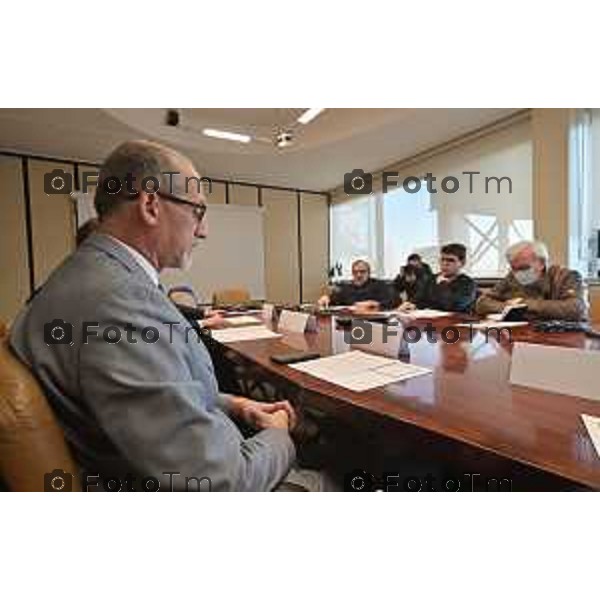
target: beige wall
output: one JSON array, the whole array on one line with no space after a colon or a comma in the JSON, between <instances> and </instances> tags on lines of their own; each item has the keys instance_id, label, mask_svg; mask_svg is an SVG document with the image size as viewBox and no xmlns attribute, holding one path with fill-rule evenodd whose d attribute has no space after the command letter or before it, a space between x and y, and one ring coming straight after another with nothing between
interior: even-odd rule
<instances>
[{"instance_id":1,"label":"beige wall","mask_svg":"<svg viewBox=\"0 0 600 600\"><path fill-rule=\"evenodd\" d=\"M569 166L569 157L568 150L570 125L573 114L572 109L547 109L541 108L532 110L532 126L534 146L533 155L534 174L533 179L533 203L534 231L537 238L544 241L548 246L552 261L564 264L568 264L569 210L569 182L568 178Z\"/></svg>"},{"instance_id":2,"label":"beige wall","mask_svg":"<svg viewBox=\"0 0 600 600\"><path fill-rule=\"evenodd\" d=\"M299 278L298 225L298 213L297 194L292 191L287 191L263 189L262 196L265 218L264 224L265 244L265 286L267 299L274 302L296 303L300 301Z\"/></svg>"},{"instance_id":3,"label":"beige wall","mask_svg":"<svg viewBox=\"0 0 600 600\"><path fill-rule=\"evenodd\" d=\"M43 284L49 275L73 250L75 246L75 219L73 205L68 194L54 194L48 195L44 190L44 176L56 169L61 169L73 176L73 166L66 164L29 160L29 181L31 204L32 231L34 262L34 279L36 288Z\"/></svg>"},{"instance_id":4,"label":"beige wall","mask_svg":"<svg viewBox=\"0 0 600 600\"><path fill-rule=\"evenodd\" d=\"M301 216L300 225L301 229L302 281L302 302L315 302L322 294L327 281L327 272L329 265L329 220L328 216L329 208L326 199L321 195L301 193Z\"/></svg>"},{"instance_id":5,"label":"beige wall","mask_svg":"<svg viewBox=\"0 0 600 600\"><path fill-rule=\"evenodd\" d=\"M0 157L0 209L2 228L0 235L0 320L6 323L12 321L30 294L25 208L21 164L21 160L17 158Z\"/></svg>"},{"instance_id":6,"label":"beige wall","mask_svg":"<svg viewBox=\"0 0 600 600\"><path fill-rule=\"evenodd\" d=\"M258 206L258 187L245 185L233 184L229 184L229 202L232 204L241 205Z\"/></svg>"},{"instance_id":7,"label":"beige wall","mask_svg":"<svg viewBox=\"0 0 600 600\"><path fill-rule=\"evenodd\" d=\"M223 205L228 201L236 205L258 206L261 198L264 208L264 230L266 293L269 300L294 303L301 301L301 286L304 301L315 301L326 278L328 259L328 211L326 194L308 193L300 195L301 214L299 220L297 192L263 187L231 183L212 182L212 193L207 195L207 203ZM73 164L27 159L30 196L34 275L35 287L42 285L48 276L74 249L75 227L74 208L67 194L48 195L44 190L44 175L58 168L73 175ZM30 294L24 191L20 157L0 157L0 201L3 207L1 248L3 272L1 281L0 320L12 320ZM301 248L298 243L299 227L304 227ZM96 171L94 167L80 166L80 174L83 170Z\"/></svg>"},{"instance_id":8,"label":"beige wall","mask_svg":"<svg viewBox=\"0 0 600 600\"><path fill-rule=\"evenodd\" d=\"M226 187L224 183L212 182L211 185L211 192L206 195L208 204L226 204Z\"/></svg>"}]
</instances>

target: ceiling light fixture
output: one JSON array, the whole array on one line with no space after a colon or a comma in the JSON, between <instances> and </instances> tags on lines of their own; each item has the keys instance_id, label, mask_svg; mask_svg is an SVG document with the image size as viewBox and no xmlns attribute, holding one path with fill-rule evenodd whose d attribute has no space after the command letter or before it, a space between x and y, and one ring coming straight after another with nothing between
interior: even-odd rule
<instances>
[{"instance_id":1,"label":"ceiling light fixture","mask_svg":"<svg viewBox=\"0 0 600 600\"><path fill-rule=\"evenodd\" d=\"M275 141L275 145L279 148L285 148L292 145L294 137L291 131L284 130L280 131L276 134Z\"/></svg>"},{"instance_id":2,"label":"ceiling light fixture","mask_svg":"<svg viewBox=\"0 0 600 600\"><path fill-rule=\"evenodd\" d=\"M309 108L297 118L297 122L301 123L301 124L305 125L315 119L319 114L325 110L324 108Z\"/></svg>"},{"instance_id":3,"label":"ceiling light fixture","mask_svg":"<svg viewBox=\"0 0 600 600\"><path fill-rule=\"evenodd\" d=\"M252 140L251 136L242 134L213 129L203 129L202 133L206 136L211 137L244 143L248 143Z\"/></svg>"}]
</instances>

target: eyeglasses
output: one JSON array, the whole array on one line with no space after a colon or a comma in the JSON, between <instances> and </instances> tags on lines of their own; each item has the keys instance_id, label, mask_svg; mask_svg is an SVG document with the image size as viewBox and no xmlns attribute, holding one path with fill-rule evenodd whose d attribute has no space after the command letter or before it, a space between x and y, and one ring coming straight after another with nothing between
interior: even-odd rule
<instances>
[{"instance_id":1,"label":"eyeglasses","mask_svg":"<svg viewBox=\"0 0 600 600\"><path fill-rule=\"evenodd\" d=\"M171 202L179 204L192 206L194 208L193 213L196 219L198 224L200 224L204 218L207 208L207 204L202 204L196 203L186 199L180 198L171 194L168 194L161 191L157 191L156 194Z\"/></svg>"},{"instance_id":2,"label":"eyeglasses","mask_svg":"<svg viewBox=\"0 0 600 600\"><path fill-rule=\"evenodd\" d=\"M155 194L162 197L166 200L178 204L193 206L193 213L199 225L204 218L208 205L196 203L186 199L180 198L171 194L159 190L155 192ZM139 195L139 191L123 197L128 200L136 200Z\"/></svg>"}]
</instances>

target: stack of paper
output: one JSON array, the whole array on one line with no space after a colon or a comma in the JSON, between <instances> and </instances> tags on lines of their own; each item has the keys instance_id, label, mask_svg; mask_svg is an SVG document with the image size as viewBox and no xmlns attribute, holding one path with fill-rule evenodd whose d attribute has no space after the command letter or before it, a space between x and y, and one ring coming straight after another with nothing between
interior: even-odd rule
<instances>
[{"instance_id":1,"label":"stack of paper","mask_svg":"<svg viewBox=\"0 0 600 600\"><path fill-rule=\"evenodd\" d=\"M404 363L396 360L369 354L357 350L292 365L290 367L328 382L354 391L359 392L418 376L431 373L431 369Z\"/></svg>"},{"instance_id":2,"label":"stack of paper","mask_svg":"<svg viewBox=\"0 0 600 600\"><path fill-rule=\"evenodd\" d=\"M221 343L230 343L244 341L248 341L281 337L281 334L276 333L264 326L256 325L245 327L239 327L227 329L213 330L212 333L212 338Z\"/></svg>"}]
</instances>

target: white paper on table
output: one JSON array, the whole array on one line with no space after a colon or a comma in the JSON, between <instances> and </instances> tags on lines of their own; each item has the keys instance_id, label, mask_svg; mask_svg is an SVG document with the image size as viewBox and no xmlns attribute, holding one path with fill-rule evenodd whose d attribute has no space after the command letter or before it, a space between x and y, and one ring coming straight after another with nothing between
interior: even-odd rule
<instances>
[{"instance_id":1,"label":"white paper on table","mask_svg":"<svg viewBox=\"0 0 600 600\"><path fill-rule=\"evenodd\" d=\"M410 311L394 311L394 315L395 314L402 316L410 316L416 319L429 319L445 317L451 316L453 314L452 312L442 311L431 309L417 309Z\"/></svg>"},{"instance_id":2,"label":"white paper on table","mask_svg":"<svg viewBox=\"0 0 600 600\"><path fill-rule=\"evenodd\" d=\"M224 322L228 325L233 326L240 326L258 324L263 323L260 319L250 316L237 316L235 317L228 317L224 318Z\"/></svg>"},{"instance_id":3,"label":"white paper on table","mask_svg":"<svg viewBox=\"0 0 600 600\"><path fill-rule=\"evenodd\" d=\"M462 323L455 325L455 327L468 328L472 328L478 330L486 330L492 328L500 329L505 327L510 328L528 326L530 323L526 321L517 322L493 321L485 320L485 321L466 323Z\"/></svg>"},{"instance_id":4,"label":"white paper on table","mask_svg":"<svg viewBox=\"0 0 600 600\"><path fill-rule=\"evenodd\" d=\"M255 325L245 327L241 327L226 329L212 330L212 338L221 343L228 343L244 341L249 341L263 339L278 338L282 335L272 331L265 326Z\"/></svg>"},{"instance_id":5,"label":"white paper on table","mask_svg":"<svg viewBox=\"0 0 600 600\"><path fill-rule=\"evenodd\" d=\"M395 360L355 350L349 352L292 365L290 367L323 380L348 389L359 392L418 376L431 373L431 369L408 364Z\"/></svg>"},{"instance_id":6,"label":"white paper on table","mask_svg":"<svg viewBox=\"0 0 600 600\"><path fill-rule=\"evenodd\" d=\"M596 451L600 458L600 417L598 417L582 414L581 417L587 430Z\"/></svg>"},{"instance_id":7,"label":"white paper on table","mask_svg":"<svg viewBox=\"0 0 600 600\"><path fill-rule=\"evenodd\" d=\"M515 342L512 354L510 377L510 383L562 394L586 398L600 401L600 352L572 348Z\"/></svg>"},{"instance_id":8,"label":"white paper on table","mask_svg":"<svg viewBox=\"0 0 600 600\"><path fill-rule=\"evenodd\" d=\"M283 310L280 315L278 325L278 329L280 330L298 333L304 333L306 330L310 314L286 310Z\"/></svg>"}]
</instances>

